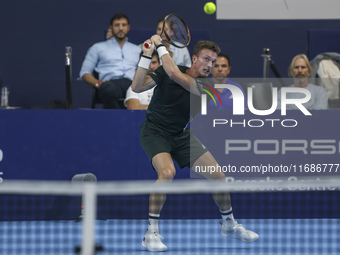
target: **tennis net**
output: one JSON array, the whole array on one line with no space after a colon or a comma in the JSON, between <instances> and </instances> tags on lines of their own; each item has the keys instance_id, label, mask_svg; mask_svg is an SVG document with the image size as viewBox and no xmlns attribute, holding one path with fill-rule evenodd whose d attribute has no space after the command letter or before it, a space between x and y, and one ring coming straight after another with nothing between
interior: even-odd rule
<instances>
[{"instance_id":1,"label":"tennis net","mask_svg":"<svg viewBox=\"0 0 340 255\"><path fill-rule=\"evenodd\" d=\"M142 241L148 227L149 194L168 194L159 221L159 234L164 236L164 240L160 239L167 247L167 254L313 254L340 254L339 236L340 226L339 214L340 210L339 196L340 180L337 176L290 181L279 179L256 179L244 181L240 180L235 181L177 180L172 182L154 183L154 181L133 181L82 183L39 181L12 181L8 180L0 185L0 197L2 205L0 211L0 254L88 254L151 254L142 245ZM235 219L246 228L259 234L259 239L254 242L248 243L221 235L221 215L210 194L230 192L233 212Z\"/></svg>"}]
</instances>

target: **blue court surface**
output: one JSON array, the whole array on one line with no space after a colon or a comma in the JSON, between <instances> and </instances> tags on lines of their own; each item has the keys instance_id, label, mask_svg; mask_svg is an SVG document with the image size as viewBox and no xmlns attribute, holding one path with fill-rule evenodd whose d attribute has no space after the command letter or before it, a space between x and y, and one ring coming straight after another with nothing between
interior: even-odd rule
<instances>
[{"instance_id":1,"label":"blue court surface","mask_svg":"<svg viewBox=\"0 0 340 255\"><path fill-rule=\"evenodd\" d=\"M96 254L109 255L115 254L124 255L164 254L173 255L178 254L189 255L206 254L204 255L219 254L238 255L247 254L266 255L273 254L278 255L289 254L318 255L322 254L329 255L340 255L340 219L251 219L237 220L247 228L256 232L261 236L255 243L244 243L240 241L226 238L220 235L220 228L219 219L171 220L164 219L160 221L160 233L164 238L163 242L168 246L168 252L148 252L141 244L144 235L147 227L147 220L108 220L96 222L96 244L103 247L102 251L95 252ZM0 226L0 254L9 255L32 254L36 255L41 254L77 254L74 248L81 244L81 238L82 224L71 221L1 221Z\"/></svg>"}]
</instances>

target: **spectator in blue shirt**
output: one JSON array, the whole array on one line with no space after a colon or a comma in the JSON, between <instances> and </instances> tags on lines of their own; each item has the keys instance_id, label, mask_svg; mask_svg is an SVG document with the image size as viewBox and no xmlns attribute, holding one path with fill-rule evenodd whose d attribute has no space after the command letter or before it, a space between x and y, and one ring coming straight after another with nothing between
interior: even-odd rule
<instances>
[{"instance_id":1,"label":"spectator in blue shirt","mask_svg":"<svg viewBox=\"0 0 340 255\"><path fill-rule=\"evenodd\" d=\"M125 14L119 13L113 16L110 21L110 29L112 32L113 37L112 37L105 41L94 44L88 51L80 71L80 77L87 83L99 90L99 95L103 101L104 109L115 109L119 108L118 98L125 98L127 89L131 84L138 63L141 50L138 46L129 42L128 41L127 35L130 29L130 23L128 18ZM98 73L98 78L94 76L94 73Z\"/></svg>"},{"instance_id":2,"label":"spectator in blue shirt","mask_svg":"<svg viewBox=\"0 0 340 255\"><path fill-rule=\"evenodd\" d=\"M231 80L227 77L229 74L231 69L229 56L222 52L218 54L217 60L214 67L211 72L212 78L214 84L230 84L238 87L243 93L245 99L246 97L243 87L239 84ZM220 110L225 109L233 109L233 96L230 90L225 88L217 88L216 91L218 92L222 102L222 106L220 103L216 95L214 95L215 100L217 104L216 106L214 100L210 100L207 106L208 109L216 109ZM247 108L246 99L245 102L245 108Z\"/></svg>"}]
</instances>

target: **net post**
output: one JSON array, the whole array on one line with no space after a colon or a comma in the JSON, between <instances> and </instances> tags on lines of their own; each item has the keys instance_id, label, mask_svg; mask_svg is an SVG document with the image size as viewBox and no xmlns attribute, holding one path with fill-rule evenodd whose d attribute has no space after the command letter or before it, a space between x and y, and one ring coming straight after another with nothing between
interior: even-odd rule
<instances>
[{"instance_id":1,"label":"net post","mask_svg":"<svg viewBox=\"0 0 340 255\"><path fill-rule=\"evenodd\" d=\"M96 183L97 181L97 177L92 173L86 173L82 174L77 174L72 177L72 183L80 183L89 182ZM81 212L79 218L75 220L77 221L81 221L83 217L84 212L84 208L83 201L81 203Z\"/></svg>"},{"instance_id":2,"label":"net post","mask_svg":"<svg viewBox=\"0 0 340 255\"><path fill-rule=\"evenodd\" d=\"M97 200L96 187L95 183L84 183L83 197L84 213L82 229L82 242L81 255L95 255L95 225Z\"/></svg>"}]
</instances>

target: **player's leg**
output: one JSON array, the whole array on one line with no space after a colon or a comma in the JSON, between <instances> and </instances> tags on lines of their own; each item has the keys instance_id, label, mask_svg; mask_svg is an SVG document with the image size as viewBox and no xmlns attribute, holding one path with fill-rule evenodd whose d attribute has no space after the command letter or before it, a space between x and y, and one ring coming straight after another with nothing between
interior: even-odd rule
<instances>
[{"instance_id":1,"label":"player's leg","mask_svg":"<svg viewBox=\"0 0 340 255\"><path fill-rule=\"evenodd\" d=\"M204 171L197 172L195 169L202 169L207 166L212 167L217 167L218 163L211 153L207 149L193 134L194 133L190 132L190 148L189 152L190 164L191 169L197 173L208 179L219 179L224 180L225 176L223 172L215 171L208 172ZM231 202L229 193L222 193L224 194L218 193L220 194L213 194L214 201L222 212L231 211Z\"/></svg>"},{"instance_id":2,"label":"player's leg","mask_svg":"<svg viewBox=\"0 0 340 255\"><path fill-rule=\"evenodd\" d=\"M167 246L162 243L161 239L163 239L159 232L158 224L161 211L164 204L166 200L166 194L150 194L149 201L149 224L148 229L143 239L142 245L150 251L167 251ZM176 172L170 153L159 153L152 158L152 162L153 166L157 172L158 176L157 183L161 185L161 182L170 181L172 180Z\"/></svg>"},{"instance_id":3,"label":"player's leg","mask_svg":"<svg viewBox=\"0 0 340 255\"><path fill-rule=\"evenodd\" d=\"M245 242L251 242L255 241L260 237L256 233L246 229L234 219L231 203L230 194L227 192L223 193L217 193L213 194L214 201L219 208L221 215L222 219L221 223L222 227L221 230L221 234L226 237L238 239ZM208 169L203 167L211 166L215 166L219 170L217 162L210 152L206 152L197 159L193 165L192 169ZM214 180L219 179L225 179L225 174L221 171L212 171L210 172L203 172L199 173L205 178Z\"/></svg>"},{"instance_id":4,"label":"player's leg","mask_svg":"<svg viewBox=\"0 0 340 255\"><path fill-rule=\"evenodd\" d=\"M227 191L226 193L219 193L213 194L213 198L217 206L219 207L220 211L227 211L231 209L231 202L230 195ZM208 152L210 151L206 152L196 160L192 168L192 170L197 169L199 169L204 166L218 166L217 162L210 152ZM224 180L225 176L223 172L214 171L210 172L203 171L201 172L197 172L205 178L215 180L219 179Z\"/></svg>"},{"instance_id":5,"label":"player's leg","mask_svg":"<svg viewBox=\"0 0 340 255\"><path fill-rule=\"evenodd\" d=\"M170 154L168 153L160 153L153 157L152 162L154 168L157 172L158 178L156 182L159 183L165 181L171 181L175 175L176 174L176 170L172 159ZM166 199L166 195L164 194L152 194L150 195L149 204L149 213L153 214L157 214L159 215L161 211Z\"/></svg>"},{"instance_id":6,"label":"player's leg","mask_svg":"<svg viewBox=\"0 0 340 255\"><path fill-rule=\"evenodd\" d=\"M141 126L141 144L144 150L158 175L157 184L167 180L171 180L175 174L175 168L170 153L171 152L170 137L148 123L144 122ZM162 238L159 234L158 223L161 210L166 199L166 194L151 194L149 198L149 222L148 229L143 239L142 245L150 251L166 251L167 247L162 243L161 238Z\"/></svg>"}]
</instances>

